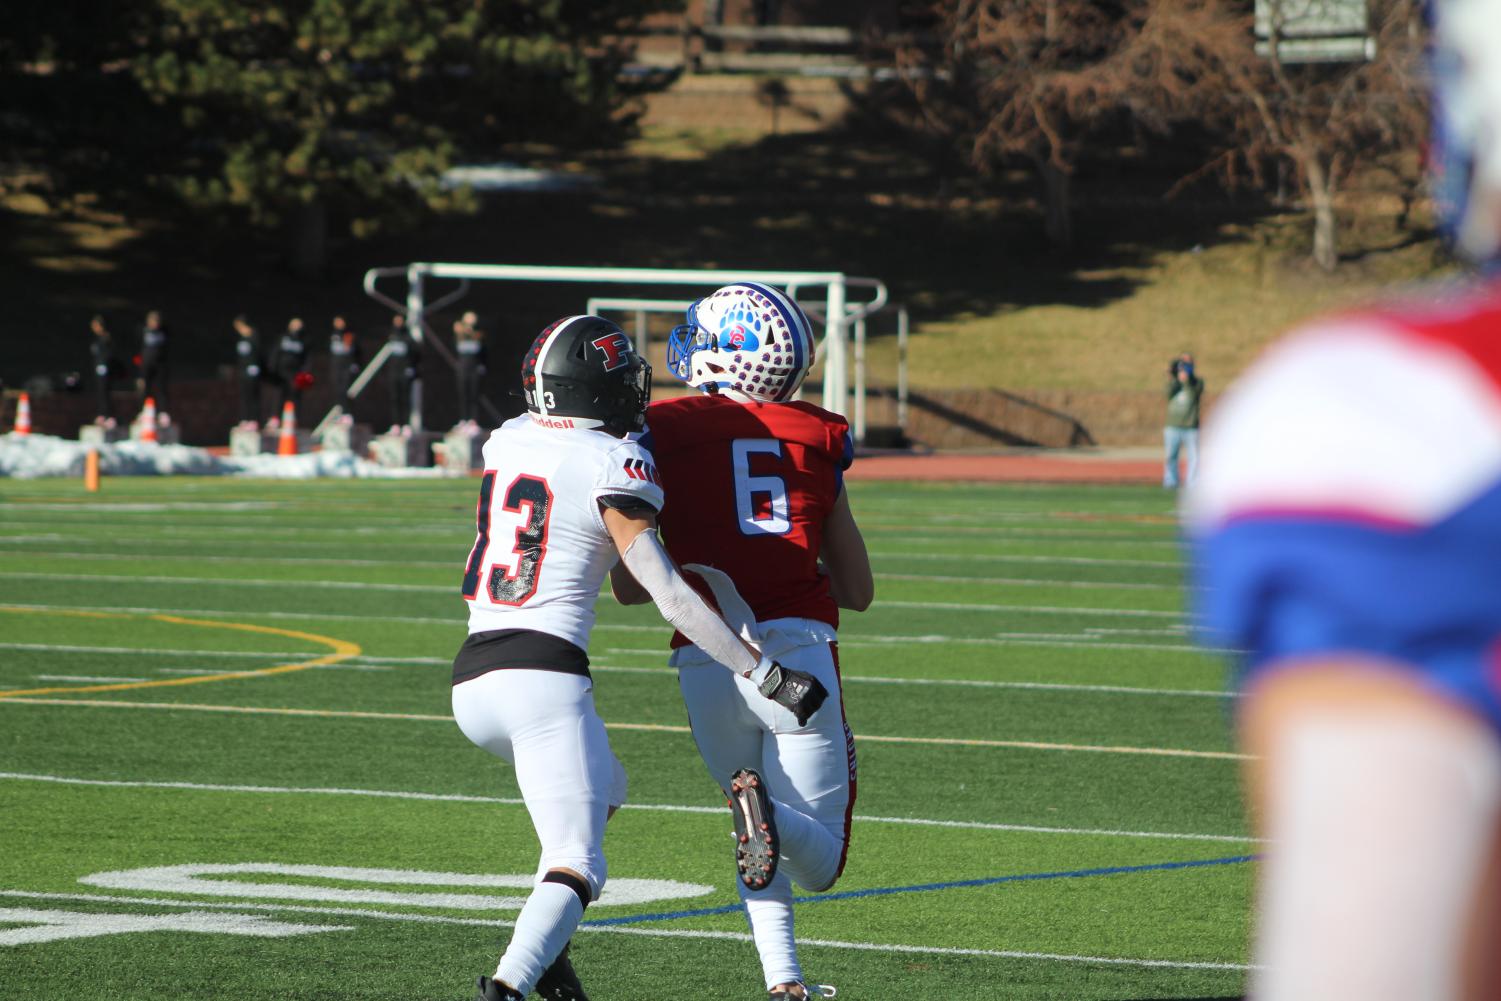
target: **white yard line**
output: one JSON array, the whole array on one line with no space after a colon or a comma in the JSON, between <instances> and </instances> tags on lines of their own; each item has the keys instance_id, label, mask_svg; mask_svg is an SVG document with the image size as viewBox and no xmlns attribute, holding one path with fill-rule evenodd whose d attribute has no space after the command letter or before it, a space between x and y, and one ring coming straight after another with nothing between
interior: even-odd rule
<instances>
[{"instance_id":1,"label":"white yard line","mask_svg":"<svg viewBox=\"0 0 1501 1001\"><path fill-rule=\"evenodd\" d=\"M103 683L124 682L142 682L149 679L136 677L99 676L61 675L53 674L38 674L33 676L36 680L47 681L78 682L82 683L97 682Z\"/></svg>"},{"instance_id":2,"label":"white yard line","mask_svg":"<svg viewBox=\"0 0 1501 1001\"><path fill-rule=\"evenodd\" d=\"M89 779L30 773L0 772L0 781L21 781L95 787L156 789L277 795L349 796L405 800L516 806L523 805L522 799L472 795L330 787L262 786L258 785ZM857 815L852 819L866 823L1004 832L1218 842L1242 844L1258 843L1258 839L1244 836L1043 826L916 818ZM706 806L626 803L625 809L654 812L722 815L724 806Z\"/></svg>"},{"instance_id":3,"label":"white yard line","mask_svg":"<svg viewBox=\"0 0 1501 1001\"><path fill-rule=\"evenodd\" d=\"M978 562L1110 567L1170 570L1183 569L1183 562L1141 559L990 553L942 553L886 550L872 545L869 556L876 561L928 561L970 563ZM137 554L109 554L107 558L173 559L214 562L254 561L265 557L205 556L191 554L167 555L154 551L162 547L203 547L206 541L185 539L175 535L158 539L154 538ZM355 559L332 557L270 557L277 562L359 566L392 565L447 568L462 564L461 551L454 559L421 561L389 559ZM70 537L60 534L48 534L7 536L0 532L0 543L66 543ZM440 543L413 543L369 540L361 543L362 548L393 548L435 550L441 547ZM41 555L99 558L102 554L71 552L47 553L27 549L0 551L4 555L36 556ZM281 545L291 548L300 544L288 541ZM268 541L258 538L258 549Z\"/></svg>"},{"instance_id":4,"label":"white yard line","mask_svg":"<svg viewBox=\"0 0 1501 1001\"><path fill-rule=\"evenodd\" d=\"M315 581L276 579L250 579L91 574L86 578L88 582L189 584L199 586L295 588L436 593L456 595L456 589L449 585L419 585L341 581ZM1182 619L1184 615L1177 611L1125 608L877 600L872 608L902 608L947 611L1084 616L1135 617ZM398 621L451 621L379 615L354 615L272 612L241 610L229 614L239 616L293 615L314 618ZM0 579L80 581L79 575L27 572L0 572ZM44 609L86 607L98 611L109 610L100 606L43 605L31 603L15 603L12 607ZM133 611L156 612L164 609L126 609ZM462 613L456 613L454 621L460 623ZM205 610L197 614L217 614Z\"/></svg>"},{"instance_id":5,"label":"white yard line","mask_svg":"<svg viewBox=\"0 0 1501 1001\"><path fill-rule=\"evenodd\" d=\"M24 705L71 706L186 712L208 712L230 714L304 717L336 719L370 719L452 723L452 717L444 714L400 713L369 711L155 702L124 700L44 698L27 696L0 697L0 707ZM860 743L872 743L1044 751L1056 751L1234 761L1247 761L1251 757L1236 752L1120 745L1092 745L1042 741L947 737L924 737L893 735L857 734L854 739ZM688 726L621 722L605 723L606 729L636 732L689 734Z\"/></svg>"},{"instance_id":6,"label":"white yard line","mask_svg":"<svg viewBox=\"0 0 1501 1001\"><path fill-rule=\"evenodd\" d=\"M185 562L193 564L311 565L341 567L397 567L405 569L452 569L460 565L458 560L442 561L388 560L265 556L208 556L188 554L170 554L110 553L62 551L0 550L0 556L21 556L30 558L132 561L137 562ZM1011 578L962 575L910 574L876 572L876 580L991 586L1048 587L1083 589L1180 590L1180 584L1122 581L1085 581L1055 578ZM373 585L377 587L395 586L441 590L449 589L447 585ZM345 582L319 582L330 586L347 584ZM288 583L310 583L302 580ZM99 575L88 574L92 580Z\"/></svg>"},{"instance_id":7,"label":"white yard line","mask_svg":"<svg viewBox=\"0 0 1501 1001\"><path fill-rule=\"evenodd\" d=\"M1110 566L1161 569L1179 569L1184 565L1178 561L1161 561L1121 558L1102 558L1071 556L966 553L960 554L934 553L930 551L916 552L883 550L878 547L871 547L870 556L875 559L890 559L967 562L971 561L1055 564L1094 566Z\"/></svg>"},{"instance_id":8,"label":"white yard line","mask_svg":"<svg viewBox=\"0 0 1501 1001\"><path fill-rule=\"evenodd\" d=\"M0 897L23 899L121 904L192 909L248 910L355 917L402 922L492 928L514 928L514 921L490 918L468 918L356 908L246 902L229 903L149 897L131 897L106 894L47 893L0 889ZM953 955L993 958L1157 968L1211 970L1242 972L1257 968L1243 963L1161 960L1020 951L799 938L799 945L836 949L918 955ZM634 935L643 937L751 942L749 933L736 932L583 924L578 932Z\"/></svg>"},{"instance_id":9,"label":"white yard line","mask_svg":"<svg viewBox=\"0 0 1501 1001\"><path fill-rule=\"evenodd\" d=\"M873 575L877 580L1003 586L1048 587L1086 589L1182 590L1180 585L1163 583L1073 580L1050 578L1013 578L948 575L901 574L877 572Z\"/></svg>"},{"instance_id":10,"label":"white yard line","mask_svg":"<svg viewBox=\"0 0 1501 1001\"><path fill-rule=\"evenodd\" d=\"M939 645L945 644L988 647L1028 646L1087 649L1221 654L1234 652L1186 645L1150 644L1107 644L1084 640L1039 637L1060 637L1078 634L1022 634L998 633L988 637L969 637L930 633L897 635L861 633L855 626L840 639L841 646L850 649L866 646ZM39 611L86 611L148 615L163 614L224 617L238 620L271 619L367 623L374 621L450 627L457 632L465 627L461 611L452 617L381 615L377 616L330 612L318 613L238 609L171 608L37 603L0 602L2 607ZM672 633L665 627L631 624L595 623L596 632L619 632L654 635L665 641ZM1071 614L1089 614L1090 609L1050 609Z\"/></svg>"},{"instance_id":11,"label":"white yard line","mask_svg":"<svg viewBox=\"0 0 1501 1001\"><path fill-rule=\"evenodd\" d=\"M1156 696L1178 696L1219 698L1234 697L1235 693L1208 689L1176 689L1056 682L937 678L926 677L910 678L865 675L845 673L842 679L845 684L872 684L898 686L918 686L1067 691ZM219 658L281 659L304 656L306 652L262 652L185 650L175 649L36 644L0 643L0 648L45 652ZM330 667L351 670L387 670L386 665L448 666L453 659L444 657L390 657L362 656ZM605 673L677 675L674 668L615 665L594 663L590 670ZM648 655L665 659L668 650L658 648L605 648L605 654ZM221 673L217 670L160 668L155 673L191 675ZM145 680L136 678L84 680ZM64 676L39 676L50 679L64 679Z\"/></svg>"}]
</instances>

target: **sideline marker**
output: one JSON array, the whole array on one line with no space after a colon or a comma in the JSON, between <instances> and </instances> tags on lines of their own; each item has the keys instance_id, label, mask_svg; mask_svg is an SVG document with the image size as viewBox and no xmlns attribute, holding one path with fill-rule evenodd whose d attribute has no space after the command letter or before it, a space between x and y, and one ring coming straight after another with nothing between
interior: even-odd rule
<instances>
[{"instance_id":1,"label":"sideline marker","mask_svg":"<svg viewBox=\"0 0 1501 1001\"><path fill-rule=\"evenodd\" d=\"M287 401L283 407L277 450L277 455L282 456L294 455L298 454L295 424L295 409L292 401Z\"/></svg>"},{"instance_id":2,"label":"sideline marker","mask_svg":"<svg viewBox=\"0 0 1501 1001\"><path fill-rule=\"evenodd\" d=\"M157 426L157 412L154 397L147 396L144 402L143 409L139 418L141 429L139 440L143 442L158 443Z\"/></svg>"},{"instance_id":3,"label":"sideline marker","mask_svg":"<svg viewBox=\"0 0 1501 1001\"><path fill-rule=\"evenodd\" d=\"M92 447L85 453L84 472L84 489L88 492L98 492L100 488L100 454L98 449Z\"/></svg>"}]
</instances>

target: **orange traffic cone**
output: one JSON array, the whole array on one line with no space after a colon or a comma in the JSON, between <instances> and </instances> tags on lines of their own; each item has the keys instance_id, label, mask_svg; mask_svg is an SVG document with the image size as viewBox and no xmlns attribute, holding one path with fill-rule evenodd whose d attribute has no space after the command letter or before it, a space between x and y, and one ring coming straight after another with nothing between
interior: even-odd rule
<instances>
[{"instance_id":1,"label":"orange traffic cone","mask_svg":"<svg viewBox=\"0 0 1501 1001\"><path fill-rule=\"evenodd\" d=\"M140 441L154 443L158 442L156 405L153 397L147 396L139 419L141 426Z\"/></svg>"},{"instance_id":2,"label":"orange traffic cone","mask_svg":"<svg viewBox=\"0 0 1501 1001\"><path fill-rule=\"evenodd\" d=\"M100 488L100 454L98 449L91 448L85 453L84 487L87 492L97 492Z\"/></svg>"},{"instance_id":3,"label":"orange traffic cone","mask_svg":"<svg viewBox=\"0 0 1501 1001\"><path fill-rule=\"evenodd\" d=\"M295 410L291 401L287 401L283 407L277 451L278 456L297 455L297 443L295 427Z\"/></svg>"},{"instance_id":4,"label":"orange traffic cone","mask_svg":"<svg viewBox=\"0 0 1501 1001\"><path fill-rule=\"evenodd\" d=\"M17 435L28 435L32 432L31 414L29 398L29 394L23 391L19 395L13 433Z\"/></svg>"}]
</instances>

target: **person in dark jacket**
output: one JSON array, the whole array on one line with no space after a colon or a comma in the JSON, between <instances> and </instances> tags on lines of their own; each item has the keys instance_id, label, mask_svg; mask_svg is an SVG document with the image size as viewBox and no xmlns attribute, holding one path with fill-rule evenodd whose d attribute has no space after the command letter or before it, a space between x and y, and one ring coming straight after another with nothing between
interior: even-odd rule
<instances>
[{"instance_id":1,"label":"person in dark jacket","mask_svg":"<svg viewBox=\"0 0 1501 1001\"><path fill-rule=\"evenodd\" d=\"M348 409L347 395L349 387L361 369L361 357L358 341L353 331L349 329L345 318L341 315L333 317L331 329L329 348L330 384L332 388L334 402Z\"/></svg>"},{"instance_id":2,"label":"person in dark jacket","mask_svg":"<svg viewBox=\"0 0 1501 1001\"><path fill-rule=\"evenodd\" d=\"M235 317L232 324L237 336L235 344L237 380L240 402L240 421L242 426L254 428L259 426L261 413L262 348L258 332L243 313Z\"/></svg>"},{"instance_id":3,"label":"person in dark jacket","mask_svg":"<svg viewBox=\"0 0 1501 1001\"><path fill-rule=\"evenodd\" d=\"M481 380L487 371L484 340L484 333L478 326L478 317L474 311L466 311L453 326L458 365L457 370L458 383L459 427L478 429L477 419Z\"/></svg>"},{"instance_id":4,"label":"person in dark jacket","mask_svg":"<svg viewBox=\"0 0 1501 1001\"><path fill-rule=\"evenodd\" d=\"M307 384L308 351L303 335L304 322L300 317L293 317L276 343L271 354L270 367L279 390L279 397L273 421L279 424L279 419L287 403L291 402L295 409L299 404L302 390Z\"/></svg>"},{"instance_id":5,"label":"person in dark jacket","mask_svg":"<svg viewBox=\"0 0 1501 1001\"><path fill-rule=\"evenodd\" d=\"M169 377L168 368L168 349L169 333L159 310L151 310L146 315L141 332L141 341L138 365L140 370L140 385L143 407L146 397L154 398L159 413L164 413L169 409L168 390Z\"/></svg>"},{"instance_id":6,"label":"person in dark jacket","mask_svg":"<svg viewBox=\"0 0 1501 1001\"><path fill-rule=\"evenodd\" d=\"M420 355L419 347L407 328L405 316L398 313L392 318L388 340L390 351L386 364L393 425L393 429L409 425L412 417L412 391L417 380Z\"/></svg>"},{"instance_id":7,"label":"person in dark jacket","mask_svg":"<svg viewBox=\"0 0 1501 1001\"><path fill-rule=\"evenodd\" d=\"M90 342L90 352L96 392L96 423L107 425L114 423L110 398L113 380L118 369L113 340L103 315L95 315L90 322L91 337Z\"/></svg>"}]
</instances>

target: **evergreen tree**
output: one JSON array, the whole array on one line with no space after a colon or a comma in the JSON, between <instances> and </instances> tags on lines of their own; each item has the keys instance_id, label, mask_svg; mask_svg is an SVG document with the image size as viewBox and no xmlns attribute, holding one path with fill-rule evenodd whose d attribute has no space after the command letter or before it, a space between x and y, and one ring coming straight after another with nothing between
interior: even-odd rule
<instances>
[{"instance_id":1,"label":"evergreen tree","mask_svg":"<svg viewBox=\"0 0 1501 1001\"><path fill-rule=\"evenodd\" d=\"M114 174L163 186L196 207L236 209L257 226L286 226L293 236L292 261L299 272L314 273L322 267L327 227L341 225L357 236L428 213L472 206L472 193L442 183L443 172L462 158L484 157L520 143L599 147L620 139L633 124L631 88L620 73L631 53L625 41L646 14L681 5L681 0L234 0L152 0L108 16L107 41L88 16L62 16L38 0L16 0L17 23L25 29L0 48L4 68L46 89L50 68L38 72L37 59L80 68L88 78L69 100L87 105L94 77L132 90L140 112L110 123L122 143L91 135L96 156L115 155ZM28 115L29 124L40 125L56 116ZM144 154L127 164L118 161L132 149ZM52 146L71 145L60 132Z\"/></svg>"}]
</instances>

